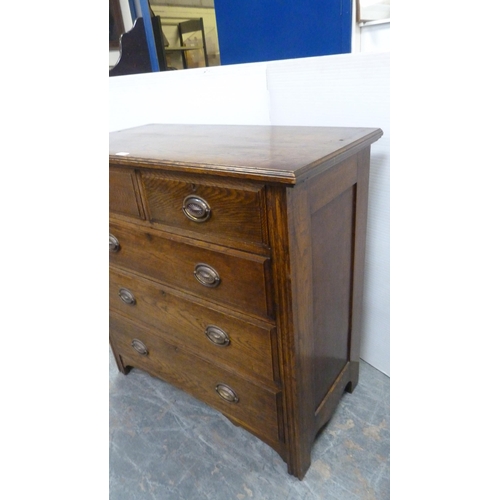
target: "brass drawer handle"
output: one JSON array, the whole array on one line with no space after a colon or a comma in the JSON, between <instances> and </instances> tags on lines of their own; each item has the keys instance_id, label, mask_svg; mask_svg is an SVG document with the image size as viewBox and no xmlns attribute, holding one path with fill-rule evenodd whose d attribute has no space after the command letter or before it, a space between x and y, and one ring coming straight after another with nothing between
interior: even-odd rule
<instances>
[{"instance_id":1,"label":"brass drawer handle","mask_svg":"<svg viewBox=\"0 0 500 500\"><path fill-rule=\"evenodd\" d=\"M210 218L211 212L210 206L208 204L205 200L201 198L196 196L191 195L184 198L182 209L186 217L193 221L198 222L204 222Z\"/></svg>"},{"instance_id":2,"label":"brass drawer handle","mask_svg":"<svg viewBox=\"0 0 500 500\"><path fill-rule=\"evenodd\" d=\"M227 333L217 326L210 325L205 329L205 334L210 341L214 344L218 346L228 346L230 342L230 339Z\"/></svg>"},{"instance_id":3,"label":"brass drawer handle","mask_svg":"<svg viewBox=\"0 0 500 500\"><path fill-rule=\"evenodd\" d=\"M112 252L116 253L117 252L120 250L120 245L119 241L115 236L110 233L109 236L109 251Z\"/></svg>"},{"instance_id":4,"label":"brass drawer handle","mask_svg":"<svg viewBox=\"0 0 500 500\"><path fill-rule=\"evenodd\" d=\"M215 269L210 266L206 264L196 264L194 271L194 276L202 285L213 288L217 287L220 283L221 280L219 275Z\"/></svg>"},{"instance_id":5,"label":"brass drawer handle","mask_svg":"<svg viewBox=\"0 0 500 500\"><path fill-rule=\"evenodd\" d=\"M131 346L140 354L145 356L149 354L148 350L145 344L141 341L137 339L133 339L131 343Z\"/></svg>"},{"instance_id":6,"label":"brass drawer handle","mask_svg":"<svg viewBox=\"0 0 500 500\"><path fill-rule=\"evenodd\" d=\"M126 304L130 305L134 305L136 304L136 300L134 296L131 291L125 288L121 288L118 293L121 300Z\"/></svg>"},{"instance_id":7,"label":"brass drawer handle","mask_svg":"<svg viewBox=\"0 0 500 500\"><path fill-rule=\"evenodd\" d=\"M232 403L238 403L239 399L233 389L232 389L228 386L224 384L218 384L215 388L216 391L221 398L226 401Z\"/></svg>"}]
</instances>

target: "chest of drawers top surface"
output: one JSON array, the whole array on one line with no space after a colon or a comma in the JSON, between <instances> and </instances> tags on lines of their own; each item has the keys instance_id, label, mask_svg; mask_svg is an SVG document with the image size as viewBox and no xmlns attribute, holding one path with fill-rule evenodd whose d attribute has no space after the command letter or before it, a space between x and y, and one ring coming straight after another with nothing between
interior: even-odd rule
<instances>
[{"instance_id":1,"label":"chest of drawers top surface","mask_svg":"<svg viewBox=\"0 0 500 500\"><path fill-rule=\"evenodd\" d=\"M265 126L227 125L182 125L152 124L110 133L109 159L118 164L143 164L158 168L168 166L169 170L210 173L232 177L244 176L257 180L287 184L294 184L306 176L317 173L326 166L342 160L344 156L375 142L382 134L381 129L344 127Z\"/></svg>"}]
</instances>

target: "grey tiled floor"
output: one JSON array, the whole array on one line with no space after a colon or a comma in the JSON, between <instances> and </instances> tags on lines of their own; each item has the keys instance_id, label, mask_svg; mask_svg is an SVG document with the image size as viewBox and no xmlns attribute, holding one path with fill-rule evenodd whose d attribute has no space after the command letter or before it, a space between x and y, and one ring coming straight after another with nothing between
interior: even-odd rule
<instances>
[{"instance_id":1,"label":"grey tiled floor","mask_svg":"<svg viewBox=\"0 0 500 500\"><path fill-rule=\"evenodd\" d=\"M271 500L383 500L389 498L389 378L366 363L361 362L360 381L353 394L345 393L332 419L317 438L313 450L311 467L302 482L288 475L285 464L277 453L248 432L235 426L220 414L177 389L136 369L125 376L118 372L114 360L110 354L110 500L149 499L196 500L200 499Z\"/></svg>"}]
</instances>

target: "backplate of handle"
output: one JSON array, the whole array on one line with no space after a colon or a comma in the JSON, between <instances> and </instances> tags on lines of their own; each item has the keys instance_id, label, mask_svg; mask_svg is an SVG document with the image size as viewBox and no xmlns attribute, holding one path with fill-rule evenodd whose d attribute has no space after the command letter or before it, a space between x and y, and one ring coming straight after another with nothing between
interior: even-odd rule
<instances>
[{"instance_id":1,"label":"backplate of handle","mask_svg":"<svg viewBox=\"0 0 500 500\"><path fill-rule=\"evenodd\" d=\"M120 245L119 241L115 236L110 233L109 236L109 251L112 252L116 253L117 252L120 250Z\"/></svg>"},{"instance_id":2,"label":"backplate of handle","mask_svg":"<svg viewBox=\"0 0 500 500\"><path fill-rule=\"evenodd\" d=\"M216 385L215 389L219 396L224 400L231 403L238 403L239 399L235 392L235 391L225 384L219 384Z\"/></svg>"},{"instance_id":3,"label":"backplate of handle","mask_svg":"<svg viewBox=\"0 0 500 500\"><path fill-rule=\"evenodd\" d=\"M126 304L130 305L134 305L136 304L136 300L132 292L129 290L125 288L120 288L118 293L121 300Z\"/></svg>"},{"instance_id":4,"label":"backplate of handle","mask_svg":"<svg viewBox=\"0 0 500 500\"><path fill-rule=\"evenodd\" d=\"M131 346L140 354L145 356L148 355L148 350L145 344L141 341L137 339L133 339L131 343Z\"/></svg>"},{"instance_id":5,"label":"backplate of handle","mask_svg":"<svg viewBox=\"0 0 500 500\"><path fill-rule=\"evenodd\" d=\"M218 286L221 280L219 275L216 270L212 267L206 264L200 263L195 266L194 273L195 278L204 286L213 288Z\"/></svg>"},{"instance_id":6,"label":"backplate of handle","mask_svg":"<svg viewBox=\"0 0 500 500\"><path fill-rule=\"evenodd\" d=\"M204 222L209 219L211 214L211 210L209 204L203 198L192 195L188 195L184 200L182 209L186 217L191 220L197 222Z\"/></svg>"},{"instance_id":7,"label":"backplate of handle","mask_svg":"<svg viewBox=\"0 0 500 500\"><path fill-rule=\"evenodd\" d=\"M205 331L205 334L210 341L214 344L218 346L225 346L229 345L230 341L229 335L225 331L218 327L213 325L208 325Z\"/></svg>"}]
</instances>

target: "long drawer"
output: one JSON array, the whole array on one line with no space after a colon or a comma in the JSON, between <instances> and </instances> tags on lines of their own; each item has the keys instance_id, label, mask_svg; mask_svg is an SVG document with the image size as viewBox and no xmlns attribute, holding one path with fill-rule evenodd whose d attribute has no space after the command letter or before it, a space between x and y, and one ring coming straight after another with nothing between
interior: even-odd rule
<instances>
[{"instance_id":1,"label":"long drawer","mask_svg":"<svg viewBox=\"0 0 500 500\"><path fill-rule=\"evenodd\" d=\"M206 249L187 239L182 240L176 239L167 233L153 230L133 228L126 225L110 224L110 263L142 274L151 278L210 301L233 307L245 313L265 317L273 317L269 286L270 280L269 258L213 246Z\"/></svg>"},{"instance_id":2,"label":"long drawer","mask_svg":"<svg viewBox=\"0 0 500 500\"><path fill-rule=\"evenodd\" d=\"M265 388L250 382L232 373L215 366L172 345L153 333L146 327L115 314L110 314L110 341L117 356L125 366L137 367L176 386L225 414L266 441L272 443L280 442L280 427L278 421L280 415L281 393L278 389Z\"/></svg>"},{"instance_id":3,"label":"long drawer","mask_svg":"<svg viewBox=\"0 0 500 500\"><path fill-rule=\"evenodd\" d=\"M272 337L275 326L259 321L250 321L228 314L227 310L223 311L208 307L189 299L167 287L122 271L110 268L109 303L112 309L133 320L141 321L155 328L165 340L170 341L196 351L202 357L215 362L269 381L273 381Z\"/></svg>"}]
</instances>

